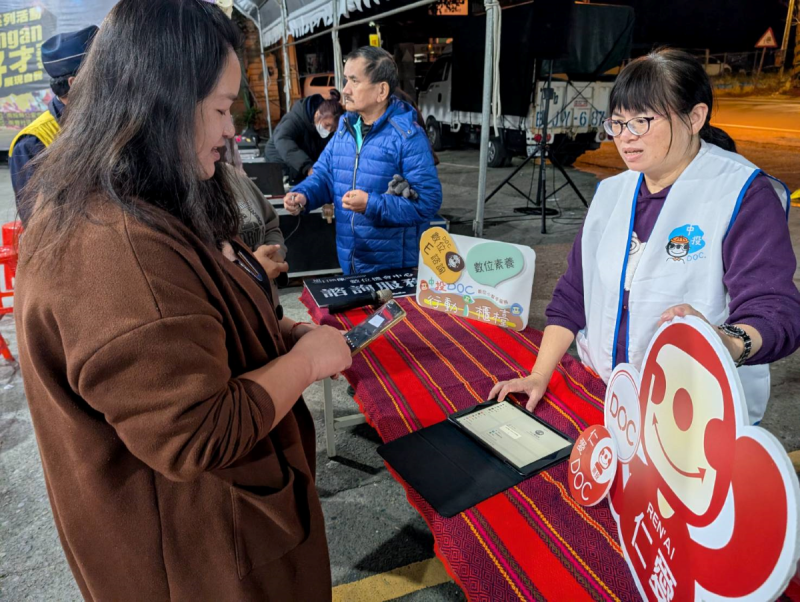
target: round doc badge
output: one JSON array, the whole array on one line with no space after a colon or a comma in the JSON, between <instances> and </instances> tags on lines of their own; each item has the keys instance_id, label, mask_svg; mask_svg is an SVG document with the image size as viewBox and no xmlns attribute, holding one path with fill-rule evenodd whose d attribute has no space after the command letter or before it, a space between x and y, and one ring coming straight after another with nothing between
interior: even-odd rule
<instances>
[{"instance_id":1,"label":"round doc badge","mask_svg":"<svg viewBox=\"0 0 800 602\"><path fill-rule=\"evenodd\" d=\"M577 439L570 456L568 479L571 494L581 505L588 506L595 505L606 496L612 484L617 468L617 452L615 443L607 429L601 425L592 425L582 432Z\"/></svg>"}]
</instances>

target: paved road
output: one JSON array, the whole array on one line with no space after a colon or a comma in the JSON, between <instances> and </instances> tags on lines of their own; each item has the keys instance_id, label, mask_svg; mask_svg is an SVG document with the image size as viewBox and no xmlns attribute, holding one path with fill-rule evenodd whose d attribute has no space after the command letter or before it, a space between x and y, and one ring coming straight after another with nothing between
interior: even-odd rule
<instances>
[{"instance_id":1,"label":"paved road","mask_svg":"<svg viewBox=\"0 0 800 602\"><path fill-rule=\"evenodd\" d=\"M738 138L753 140L770 140L771 142L793 144L800 146L800 99L774 98L718 98L711 124L719 126Z\"/></svg>"},{"instance_id":2,"label":"paved road","mask_svg":"<svg viewBox=\"0 0 800 602\"><path fill-rule=\"evenodd\" d=\"M793 191L800 188L800 99L746 98L739 99L721 98L717 100L712 124L722 128L734 138L739 152L767 172L785 182ZM585 153L575 164L575 168L592 173L602 178L614 175L625 167L611 141L601 145L601 149Z\"/></svg>"}]
</instances>

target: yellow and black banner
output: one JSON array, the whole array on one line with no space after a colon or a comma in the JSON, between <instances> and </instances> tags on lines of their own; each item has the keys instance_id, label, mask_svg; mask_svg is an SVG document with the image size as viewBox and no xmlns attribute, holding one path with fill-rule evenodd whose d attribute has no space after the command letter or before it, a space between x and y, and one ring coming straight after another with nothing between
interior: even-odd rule
<instances>
[{"instance_id":1,"label":"yellow and black banner","mask_svg":"<svg viewBox=\"0 0 800 602\"><path fill-rule=\"evenodd\" d=\"M89 25L100 25L105 16L115 4L115 0L0 0L0 150L7 150L16 134L45 111L53 95L50 86L50 77L43 68L40 48L45 41L56 34L77 31Z\"/></svg>"}]
</instances>

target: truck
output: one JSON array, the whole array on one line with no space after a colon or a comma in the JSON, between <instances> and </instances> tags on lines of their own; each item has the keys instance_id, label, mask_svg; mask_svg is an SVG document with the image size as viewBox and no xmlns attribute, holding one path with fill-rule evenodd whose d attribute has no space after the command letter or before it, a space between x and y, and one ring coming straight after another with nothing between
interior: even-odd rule
<instances>
[{"instance_id":1,"label":"truck","mask_svg":"<svg viewBox=\"0 0 800 602\"><path fill-rule=\"evenodd\" d=\"M572 165L585 151L597 149L607 137L602 124L606 117L615 69L629 55L633 25L633 11L628 7L576 4L567 20L568 34L560 59L538 60L533 53L551 51L553 45L525 36L530 24L535 26L538 15L531 13L526 15L517 8L510 26L504 22L501 35L512 38L509 42L502 40L501 65L501 96L503 113L491 120L488 163L491 167L509 166L514 156L530 156L542 141L545 109L544 90L552 90L546 139L556 160L564 166ZM418 104L433 149L437 151L449 146L479 143L481 118L479 98L483 67L479 36L481 23L461 33L467 41L459 43L458 36L431 68L419 92ZM583 35L592 28L601 28L605 35ZM512 16L509 10L504 10L506 22ZM520 86L518 81L529 81L528 85ZM460 77L470 81L455 81Z\"/></svg>"}]
</instances>

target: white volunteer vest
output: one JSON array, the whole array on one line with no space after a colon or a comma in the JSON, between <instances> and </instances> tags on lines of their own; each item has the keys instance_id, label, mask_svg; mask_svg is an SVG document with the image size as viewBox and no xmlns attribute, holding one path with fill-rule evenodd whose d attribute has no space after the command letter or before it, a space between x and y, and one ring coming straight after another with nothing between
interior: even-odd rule
<instances>
[{"instance_id":1,"label":"white volunteer vest","mask_svg":"<svg viewBox=\"0 0 800 602\"><path fill-rule=\"evenodd\" d=\"M641 370L644 354L663 312L674 305L688 303L704 315L711 324L721 324L727 319L729 298L723 283L722 243L738 212L745 193L760 170L741 156L702 142L699 153L671 188L634 273L629 289L627 361ZM613 360L623 308L622 302L637 199L643 176L638 172L628 171L600 183L587 215L582 236L582 257L586 326L576 337L580 358L607 382L614 367ZM763 417L770 391L769 366L742 366L738 371L744 390L751 422L757 422ZM771 181L788 213L789 190L776 180Z\"/></svg>"}]
</instances>

